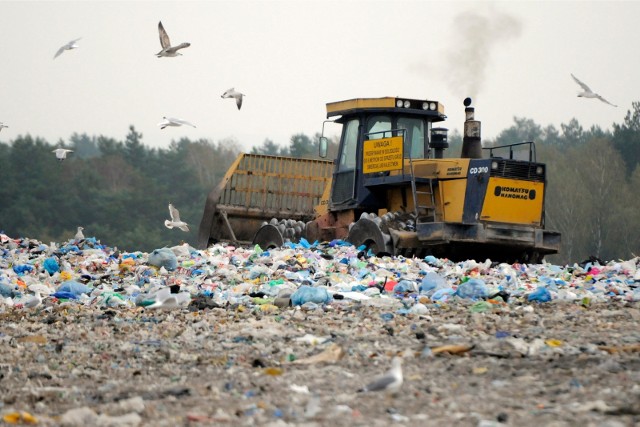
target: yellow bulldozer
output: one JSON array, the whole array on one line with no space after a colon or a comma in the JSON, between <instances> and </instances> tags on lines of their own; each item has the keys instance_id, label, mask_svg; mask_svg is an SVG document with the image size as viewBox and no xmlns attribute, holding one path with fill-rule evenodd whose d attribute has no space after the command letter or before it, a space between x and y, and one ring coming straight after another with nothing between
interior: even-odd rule
<instances>
[{"instance_id":1,"label":"yellow bulldozer","mask_svg":"<svg viewBox=\"0 0 640 427\"><path fill-rule=\"evenodd\" d=\"M483 148L481 142L481 123L475 119L470 97L464 100L466 120L460 157L445 157L445 150L449 147L447 129L433 126L446 119L443 105L438 101L392 97L351 99L327 104L327 120L342 125L336 160L305 159L253 154L240 154L216 188L208 195L198 234L198 247L204 248L218 241L229 241L238 244L257 244L266 249L305 239L309 242L342 239L380 255L426 256L431 255L457 260L490 258L495 261L538 263L547 255L559 252L560 233L545 229L544 211L546 176L545 164L536 162L534 142L517 142L507 145ZM320 158L326 157L328 141L323 135L319 142Z\"/></svg>"}]
</instances>

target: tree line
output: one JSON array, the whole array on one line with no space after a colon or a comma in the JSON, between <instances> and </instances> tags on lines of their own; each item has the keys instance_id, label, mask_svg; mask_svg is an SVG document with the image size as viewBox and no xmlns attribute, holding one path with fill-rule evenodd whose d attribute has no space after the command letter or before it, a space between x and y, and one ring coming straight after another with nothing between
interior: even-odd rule
<instances>
[{"instance_id":1,"label":"tree line","mask_svg":"<svg viewBox=\"0 0 640 427\"><path fill-rule=\"evenodd\" d=\"M73 134L69 139L52 145L43 139L25 135L0 145L0 230L12 237L29 237L45 242L63 242L74 236L77 226L84 226L85 236L94 236L105 244L129 251L138 250L147 252L163 246L172 246L183 241L194 245L207 194L221 180L229 166L241 151L240 144L236 139L225 139L214 142L208 139L172 141L168 148L151 148L142 142L142 135L131 125L124 142L103 136ZM636 195L640 182L640 102L634 102L622 123L614 124L611 131L593 127L585 130L575 118L558 129L551 125L544 127L527 118L514 117L514 124L492 140L483 140L483 146L529 141L536 142L537 160L547 164L546 227L562 232L562 252L547 259L556 263L578 262L592 256L605 260L626 259L640 254L640 229L637 225L640 200ZM249 151L255 153L299 157L317 157L319 135L296 134L283 146L269 139ZM191 231L169 230L162 223L169 218L168 203L178 208L182 219L189 223ZM462 137L454 131L449 137L450 145L446 157L459 156ZM52 150L60 145L75 151L62 163L56 160ZM336 154L338 143L334 140L330 146L330 158Z\"/></svg>"}]
</instances>

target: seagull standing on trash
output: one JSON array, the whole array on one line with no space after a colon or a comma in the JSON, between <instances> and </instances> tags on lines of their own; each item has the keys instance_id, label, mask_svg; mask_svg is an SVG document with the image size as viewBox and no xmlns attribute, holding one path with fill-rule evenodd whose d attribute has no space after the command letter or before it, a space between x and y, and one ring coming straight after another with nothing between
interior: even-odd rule
<instances>
[{"instance_id":1,"label":"seagull standing on trash","mask_svg":"<svg viewBox=\"0 0 640 427\"><path fill-rule=\"evenodd\" d=\"M42 302L42 298L39 292L37 291L33 294L35 295L30 295L26 296L22 302L21 301L23 308L34 308L39 306Z\"/></svg>"},{"instance_id":2,"label":"seagull standing on trash","mask_svg":"<svg viewBox=\"0 0 640 427\"><path fill-rule=\"evenodd\" d=\"M388 395L392 395L398 392L403 383L402 362L402 357L397 356L392 359L392 366L390 370L383 375L375 379L370 383L357 391L360 392L385 391Z\"/></svg>"},{"instance_id":3,"label":"seagull standing on trash","mask_svg":"<svg viewBox=\"0 0 640 427\"><path fill-rule=\"evenodd\" d=\"M56 154L56 158L61 162L66 159L68 153L72 153L73 151L74 150L59 148L52 151L52 152Z\"/></svg>"},{"instance_id":4,"label":"seagull standing on trash","mask_svg":"<svg viewBox=\"0 0 640 427\"><path fill-rule=\"evenodd\" d=\"M169 205L169 209L171 220L165 220L165 226L170 229L176 227L186 232L189 232L188 224L180 219L179 211L170 203Z\"/></svg>"},{"instance_id":5,"label":"seagull standing on trash","mask_svg":"<svg viewBox=\"0 0 640 427\"><path fill-rule=\"evenodd\" d=\"M598 94L592 91L586 84L582 82L572 74L571 75L574 80L584 91L578 93L577 97L594 98L598 99L603 102L612 106L616 107L618 106L611 103Z\"/></svg>"},{"instance_id":6,"label":"seagull standing on trash","mask_svg":"<svg viewBox=\"0 0 640 427\"><path fill-rule=\"evenodd\" d=\"M239 111L241 108L244 94L238 92L233 88L231 88L224 92L221 96L221 98L235 98L237 107Z\"/></svg>"},{"instance_id":7,"label":"seagull standing on trash","mask_svg":"<svg viewBox=\"0 0 640 427\"><path fill-rule=\"evenodd\" d=\"M75 43L81 39L82 38L77 38L60 47L54 56L53 60L54 59L61 55L65 50L71 50L80 47Z\"/></svg>"},{"instance_id":8,"label":"seagull standing on trash","mask_svg":"<svg viewBox=\"0 0 640 427\"><path fill-rule=\"evenodd\" d=\"M190 46L190 43L185 42L180 44L176 46L171 46L169 37L160 20L158 27L160 42L162 50L156 54L158 58L163 57L174 57L182 54L177 51Z\"/></svg>"},{"instance_id":9,"label":"seagull standing on trash","mask_svg":"<svg viewBox=\"0 0 640 427\"><path fill-rule=\"evenodd\" d=\"M176 118L172 118L164 116L162 122L158 123L158 126L160 126L160 129L164 129L169 126L176 127L178 127L184 125L192 126L192 127L196 128L196 126L189 122L188 121Z\"/></svg>"},{"instance_id":10,"label":"seagull standing on trash","mask_svg":"<svg viewBox=\"0 0 640 427\"><path fill-rule=\"evenodd\" d=\"M189 292L184 292L172 293L170 287L166 287L159 290L156 294L154 303L146 307L148 309L172 309L181 307L187 305L189 302L191 297Z\"/></svg>"},{"instance_id":11,"label":"seagull standing on trash","mask_svg":"<svg viewBox=\"0 0 640 427\"><path fill-rule=\"evenodd\" d=\"M84 228L80 226L78 228L77 226L77 231L74 237L75 240L81 240L85 238L85 237L82 231Z\"/></svg>"}]
</instances>

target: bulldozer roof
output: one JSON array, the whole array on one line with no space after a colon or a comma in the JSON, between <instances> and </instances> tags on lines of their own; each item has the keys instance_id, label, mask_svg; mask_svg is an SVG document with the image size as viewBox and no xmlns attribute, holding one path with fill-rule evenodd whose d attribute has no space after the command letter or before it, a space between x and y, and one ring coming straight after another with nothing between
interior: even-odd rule
<instances>
[{"instance_id":1,"label":"bulldozer roof","mask_svg":"<svg viewBox=\"0 0 640 427\"><path fill-rule=\"evenodd\" d=\"M414 114L430 116L434 117L434 121L440 121L445 119L444 109L444 105L437 101L429 100L420 100L398 97L384 97L382 98L359 98L329 103L326 104L327 112L327 118L340 115L348 115L370 110L379 111L408 112Z\"/></svg>"}]
</instances>

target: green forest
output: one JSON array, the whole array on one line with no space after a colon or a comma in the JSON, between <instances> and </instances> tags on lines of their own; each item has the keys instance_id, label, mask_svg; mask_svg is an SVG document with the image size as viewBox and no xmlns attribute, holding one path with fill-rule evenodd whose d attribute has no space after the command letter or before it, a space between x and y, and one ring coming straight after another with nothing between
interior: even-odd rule
<instances>
[{"instance_id":1,"label":"green forest","mask_svg":"<svg viewBox=\"0 0 640 427\"><path fill-rule=\"evenodd\" d=\"M143 142L143 136L131 125L124 142L103 136L74 134L66 141L61 140L54 144L40 138L26 135L7 142L0 141L0 231L12 237L29 237L46 243L66 241L74 236L78 226L84 227L84 235L95 237L104 244L124 250L149 252L156 248L187 242L194 245L207 194L218 183L241 150L241 143L235 139L209 140L175 139L168 148L151 148ZM579 262L593 256L602 260L627 259L640 254L640 199L637 195L640 183L640 102L634 102L622 123L614 123L610 131L596 127L585 130L575 118L557 128L551 125L543 126L530 119L514 117L514 125L502 131L494 140L483 139L484 147L534 140L538 160L547 164L546 228L562 232L562 253L546 258L550 262L561 264ZM266 138L262 145L252 148L252 153L273 154L300 157L316 157L319 135L296 134L284 145ZM190 232L166 228L163 221L169 218L168 203L179 209L181 218L189 224ZM460 133L452 132L447 157L459 157L461 142ZM73 150L66 160L58 161L52 151L59 146Z\"/></svg>"}]
</instances>

